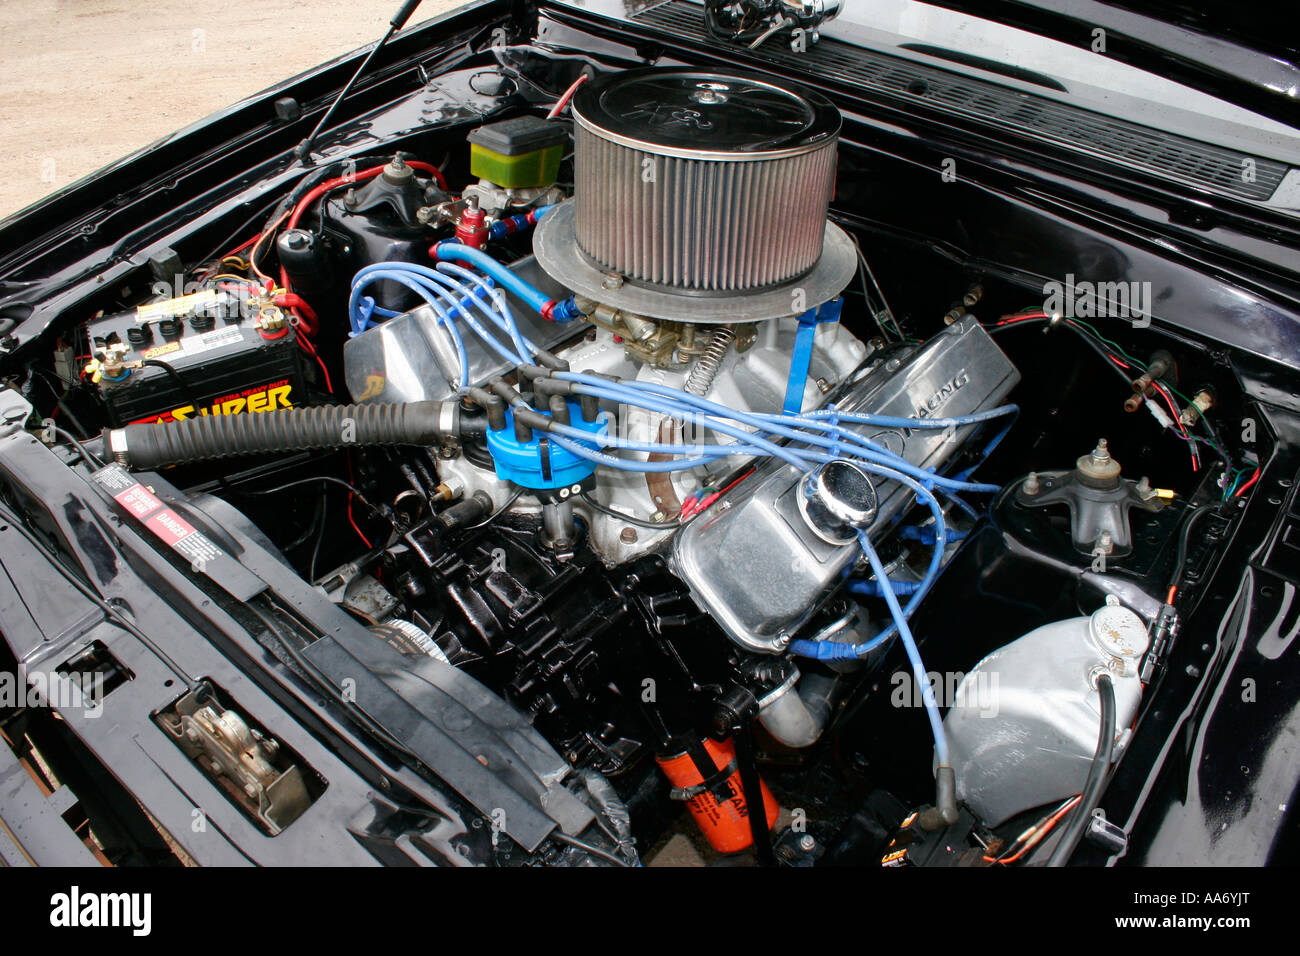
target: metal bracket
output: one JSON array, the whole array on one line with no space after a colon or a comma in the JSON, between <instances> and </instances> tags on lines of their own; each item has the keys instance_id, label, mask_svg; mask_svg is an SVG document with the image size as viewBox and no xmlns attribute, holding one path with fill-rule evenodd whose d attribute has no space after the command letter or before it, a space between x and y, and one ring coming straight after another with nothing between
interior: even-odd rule
<instances>
[{"instance_id":1,"label":"metal bracket","mask_svg":"<svg viewBox=\"0 0 1300 956\"><path fill-rule=\"evenodd\" d=\"M1089 841L1112 854L1122 853L1126 850L1128 842L1128 836L1124 829L1106 819L1104 810L1097 808L1093 812L1089 821L1085 836Z\"/></svg>"}]
</instances>

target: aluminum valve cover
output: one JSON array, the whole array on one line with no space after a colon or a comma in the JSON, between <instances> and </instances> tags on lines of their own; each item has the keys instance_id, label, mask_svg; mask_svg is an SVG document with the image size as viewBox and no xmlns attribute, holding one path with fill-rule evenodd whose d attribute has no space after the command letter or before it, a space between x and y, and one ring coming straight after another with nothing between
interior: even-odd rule
<instances>
[{"instance_id":1,"label":"aluminum valve cover","mask_svg":"<svg viewBox=\"0 0 1300 956\"><path fill-rule=\"evenodd\" d=\"M687 525L674 539L673 569L688 586L695 601L742 647L760 653L780 653L826 598L832 584L860 552L856 544L834 546L810 529L798 506L800 474L793 466L771 459L715 511ZM1016 369L974 318L966 318L910 352L878 360L834 398L836 407L845 411L910 418L955 417L999 406L1020 379ZM961 446L975 428L909 430L851 425L854 431L892 450L919 467L940 469ZM877 478L878 512L868 531L875 536L912 498L910 490L896 482Z\"/></svg>"}]
</instances>

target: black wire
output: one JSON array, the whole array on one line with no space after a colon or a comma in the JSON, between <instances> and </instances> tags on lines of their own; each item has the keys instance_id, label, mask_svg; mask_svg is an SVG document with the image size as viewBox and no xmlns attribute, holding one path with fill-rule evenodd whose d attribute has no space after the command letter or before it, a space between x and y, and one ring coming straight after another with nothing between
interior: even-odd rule
<instances>
[{"instance_id":1,"label":"black wire","mask_svg":"<svg viewBox=\"0 0 1300 956\"><path fill-rule=\"evenodd\" d=\"M103 462L87 450L81 442L70 433L56 425L50 424L51 431L57 438L61 438L71 443L89 467L94 468L103 468Z\"/></svg>"},{"instance_id":2,"label":"black wire","mask_svg":"<svg viewBox=\"0 0 1300 956\"><path fill-rule=\"evenodd\" d=\"M684 523L680 520L660 522L655 522L637 518L631 516L607 507L594 500L588 492L582 492L579 497L595 510L608 516L635 526L657 530L673 529L681 527Z\"/></svg>"},{"instance_id":3,"label":"black wire","mask_svg":"<svg viewBox=\"0 0 1300 956\"><path fill-rule=\"evenodd\" d=\"M740 720L732 728L731 738L733 743L742 792L747 808L747 817L757 862L760 867L776 866L761 779L758 773L755 751L748 720Z\"/></svg>"},{"instance_id":4,"label":"black wire","mask_svg":"<svg viewBox=\"0 0 1300 956\"><path fill-rule=\"evenodd\" d=\"M1061 321L1060 325L1069 329L1074 333L1095 353L1102 359L1105 365L1116 373L1131 389L1132 381L1126 372L1113 362L1109 353L1083 329L1066 319ZM1023 319L1003 325L986 329L990 335L999 335L1011 329L1031 326L1051 321L1051 317L1043 316Z\"/></svg>"},{"instance_id":5,"label":"black wire","mask_svg":"<svg viewBox=\"0 0 1300 956\"><path fill-rule=\"evenodd\" d=\"M1214 446L1224 460L1227 461L1226 447L1219 438L1217 431L1209 419L1208 413L1201 413L1200 419Z\"/></svg>"},{"instance_id":6,"label":"black wire","mask_svg":"<svg viewBox=\"0 0 1300 956\"><path fill-rule=\"evenodd\" d=\"M319 522L323 520L324 495L317 499L311 520L300 535L287 544L281 547L281 551L287 554L304 544L312 537L316 530Z\"/></svg>"},{"instance_id":7,"label":"black wire","mask_svg":"<svg viewBox=\"0 0 1300 956\"><path fill-rule=\"evenodd\" d=\"M159 368L168 375L186 400L194 407L195 415L199 414L201 403L191 384L186 382L172 365L164 361L153 359L146 359L141 362L142 366Z\"/></svg>"},{"instance_id":8,"label":"black wire","mask_svg":"<svg viewBox=\"0 0 1300 956\"><path fill-rule=\"evenodd\" d=\"M1179 587L1184 579L1192 529L1195 524L1204 516L1217 510L1216 506L1211 504L1204 504L1194 509L1185 517L1179 537L1174 568L1169 584L1170 588Z\"/></svg>"},{"instance_id":9,"label":"black wire","mask_svg":"<svg viewBox=\"0 0 1300 956\"><path fill-rule=\"evenodd\" d=\"M306 484L310 484L320 482L337 485L350 491L365 506L374 514L393 524L391 517L367 499L363 493L355 486L348 482L332 476L319 475L287 482L268 488L257 490L235 489L236 493L255 497L273 494Z\"/></svg>"},{"instance_id":10,"label":"black wire","mask_svg":"<svg viewBox=\"0 0 1300 956\"><path fill-rule=\"evenodd\" d=\"M501 507L495 510L492 514L475 524L459 530L465 532L475 530L490 523L511 507L524 492L526 489L519 487Z\"/></svg>"},{"instance_id":11,"label":"black wire","mask_svg":"<svg viewBox=\"0 0 1300 956\"><path fill-rule=\"evenodd\" d=\"M847 233L854 247L859 266L858 271L863 294L874 321L887 340L892 333L900 340L906 339L896 316L890 308L879 283L876 279L862 250L858 238L851 233ZM866 280L868 276L881 306L881 312L877 312L866 289ZM890 319L893 324L892 332L887 329L881 316L882 313Z\"/></svg>"},{"instance_id":12,"label":"black wire","mask_svg":"<svg viewBox=\"0 0 1300 956\"><path fill-rule=\"evenodd\" d=\"M199 416L202 406L202 402L191 384L187 382L172 365L164 361L153 359L145 359L140 364L145 367L156 367L163 371L171 380L182 396L194 409L193 415ZM219 472L216 476L216 481L223 490L227 491L231 490L224 475Z\"/></svg>"},{"instance_id":13,"label":"black wire","mask_svg":"<svg viewBox=\"0 0 1300 956\"><path fill-rule=\"evenodd\" d=\"M308 579L309 583L315 584L316 579L316 571L317 563L326 528L326 518L328 506L328 501L323 495L320 500L322 505L321 516L314 546L310 561Z\"/></svg>"},{"instance_id":14,"label":"black wire","mask_svg":"<svg viewBox=\"0 0 1300 956\"><path fill-rule=\"evenodd\" d=\"M1085 329L1068 319L1064 319L1059 323L1080 337L1091 349L1131 387L1132 381L1127 373L1117 365L1102 343L1096 339ZM1202 413L1200 419L1211 438L1207 439L1197 436L1184 436L1176 426L1172 425L1167 430L1186 443L1193 445L1202 442L1226 462L1227 455L1208 416ZM1011 329L1029 326L1051 321L1051 317L1043 316L1022 319L1005 325L995 326L985 329L991 336L1000 334Z\"/></svg>"},{"instance_id":15,"label":"black wire","mask_svg":"<svg viewBox=\"0 0 1300 956\"><path fill-rule=\"evenodd\" d=\"M1113 683L1108 673L1098 676L1097 687L1100 698L1100 727L1097 749L1087 775L1080 800L1072 812L1062 830L1059 840L1047 862L1048 867L1060 867L1065 865L1077 846L1091 817L1093 811L1099 803L1112 759L1116 724L1116 702Z\"/></svg>"},{"instance_id":16,"label":"black wire","mask_svg":"<svg viewBox=\"0 0 1300 956\"><path fill-rule=\"evenodd\" d=\"M244 222L236 231L234 235L224 240L208 255L196 260L200 265L211 260L215 260L230 243L243 241L245 230L250 228L257 222L264 219L266 206L264 206L247 218ZM270 208L274 208L274 204L270 204Z\"/></svg>"},{"instance_id":17,"label":"black wire","mask_svg":"<svg viewBox=\"0 0 1300 956\"><path fill-rule=\"evenodd\" d=\"M65 402L63 396L55 386L53 381L57 381L68 389L79 383L71 383L64 380L56 373L39 368L33 364L29 364L27 369L38 374L40 378L49 388L55 399L56 405L64 414L72 425L85 437L90 437L91 433Z\"/></svg>"},{"instance_id":18,"label":"black wire","mask_svg":"<svg viewBox=\"0 0 1300 956\"><path fill-rule=\"evenodd\" d=\"M1073 332L1095 353L1102 359L1105 365L1109 368L1131 388L1132 380L1127 372L1114 363L1110 355L1103 346L1083 329L1068 320L1062 323Z\"/></svg>"}]
</instances>

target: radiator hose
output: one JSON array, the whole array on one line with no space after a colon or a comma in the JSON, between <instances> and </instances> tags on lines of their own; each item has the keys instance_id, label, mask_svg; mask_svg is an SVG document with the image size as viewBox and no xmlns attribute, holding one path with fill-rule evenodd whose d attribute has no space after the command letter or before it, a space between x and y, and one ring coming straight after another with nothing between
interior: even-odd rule
<instances>
[{"instance_id":1,"label":"radiator hose","mask_svg":"<svg viewBox=\"0 0 1300 956\"><path fill-rule=\"evenodd\" d=\"M123 466L136 470L244 455L382 445L434 445L458 436L460 407L457 402L424 401L420 402L325 406L273 410L259 413L208 416L168 422L137 424L107 431L104 450Z\"/></svg>"}]
</instances>

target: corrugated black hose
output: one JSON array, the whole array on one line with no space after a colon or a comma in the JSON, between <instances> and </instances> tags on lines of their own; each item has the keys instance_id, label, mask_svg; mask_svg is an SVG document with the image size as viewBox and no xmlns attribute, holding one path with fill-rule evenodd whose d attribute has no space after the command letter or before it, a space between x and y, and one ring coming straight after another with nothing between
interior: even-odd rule
<instances>
[{"instance_id":1,"label":"corrugated black hose","mask_svg":"<svg viewBox=\"0 0 1300 956\"><path fill-rule=\"evenodd\" d=\"M109 431L105 437L105 451L121 464L136 470L251 454L389 445L436 445L457 436L459 427L459 406L457 402L421 402L326 406L286 409L238 415L211 415L178 421L130 425Z\"/></svg>"}]
</instances>

